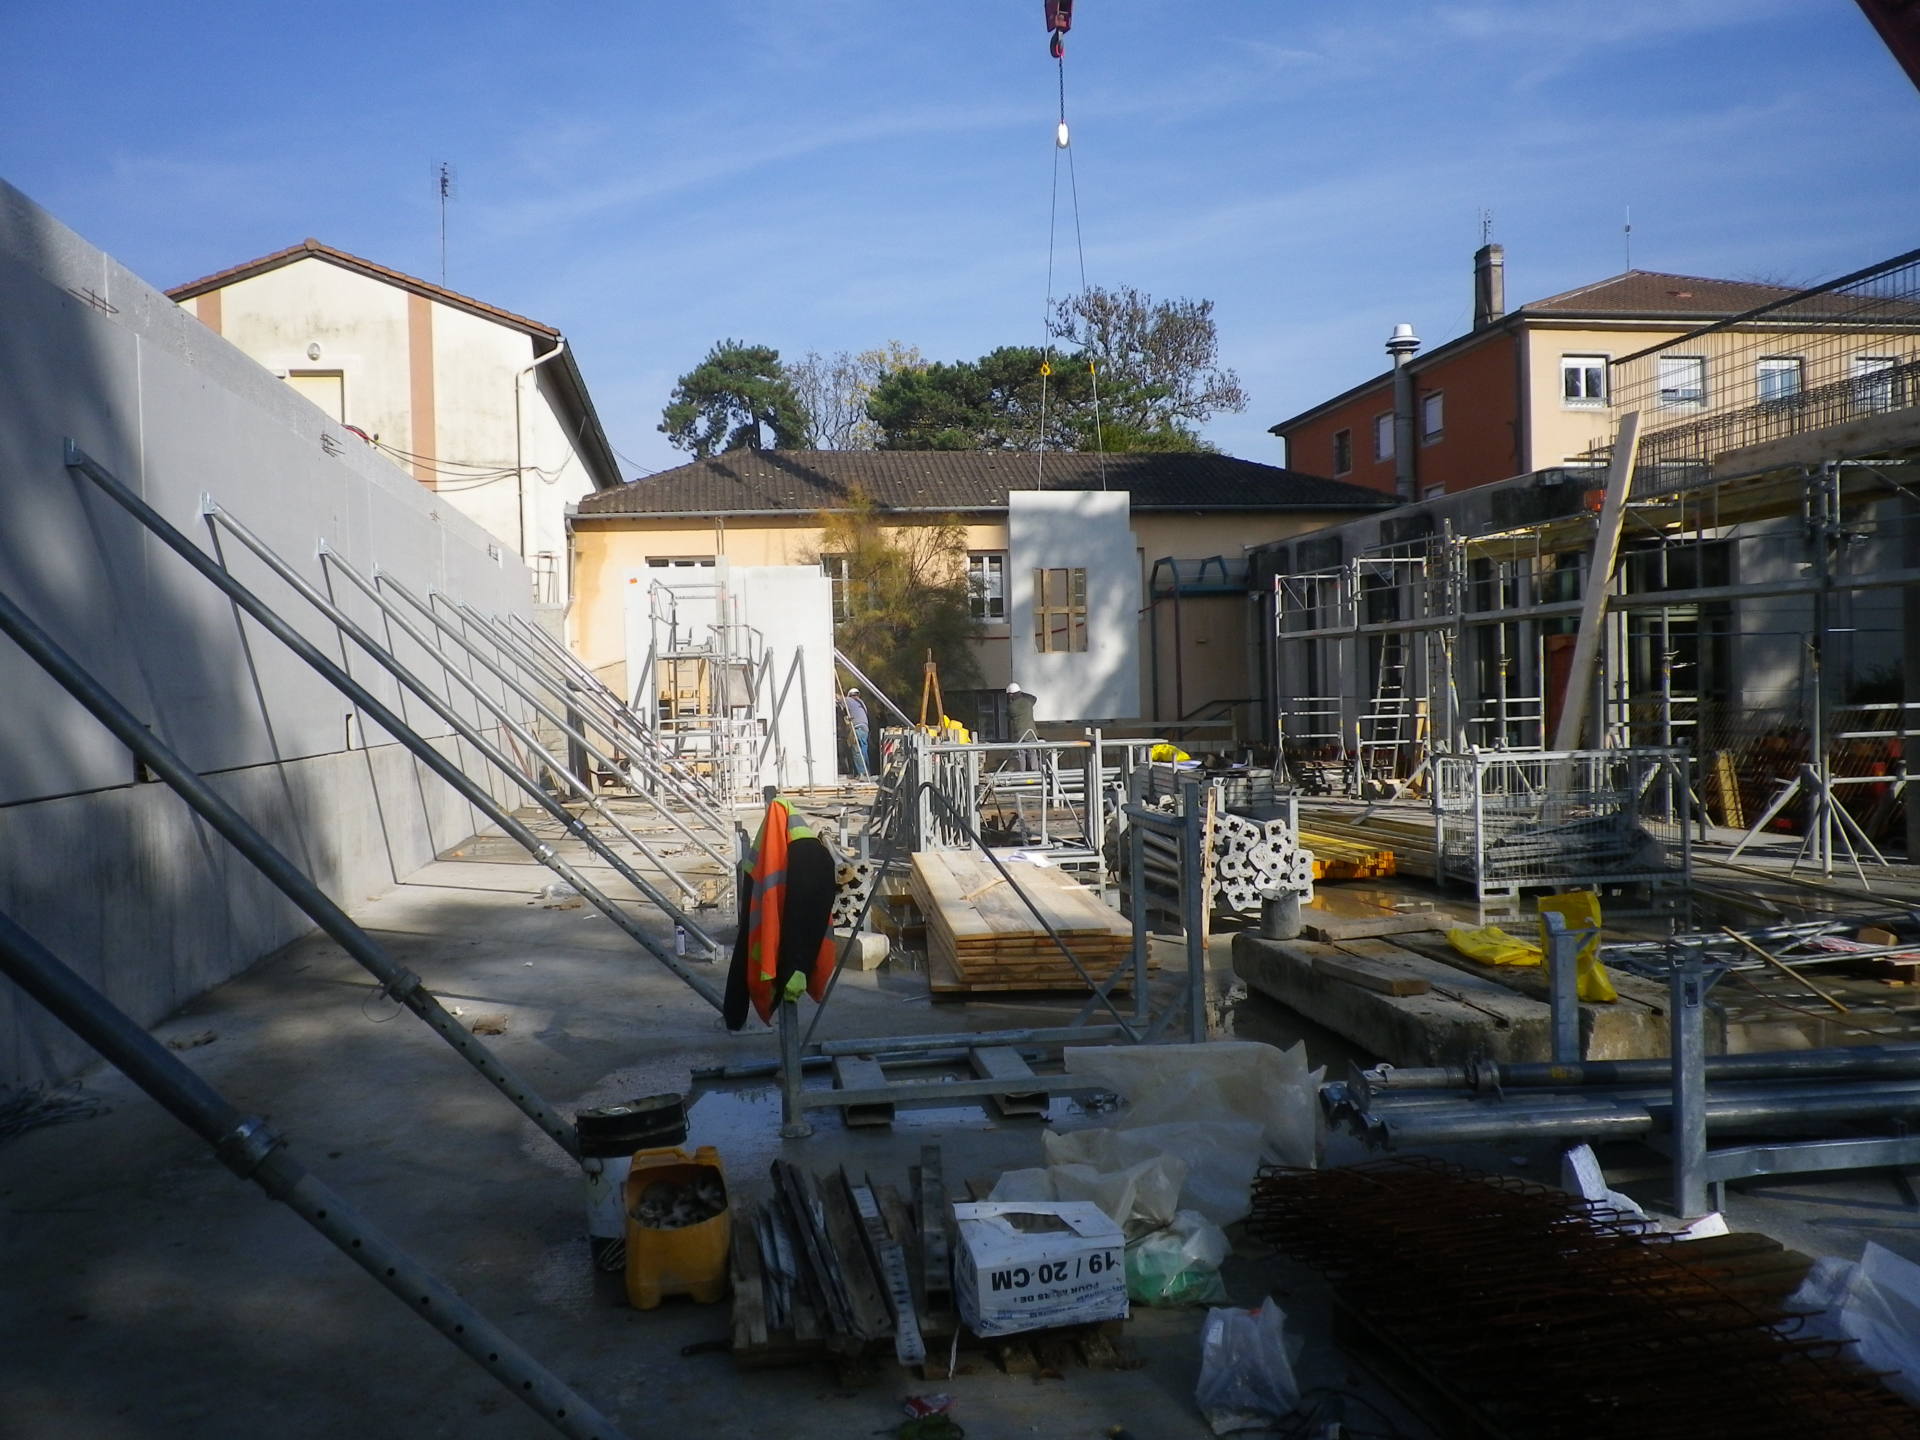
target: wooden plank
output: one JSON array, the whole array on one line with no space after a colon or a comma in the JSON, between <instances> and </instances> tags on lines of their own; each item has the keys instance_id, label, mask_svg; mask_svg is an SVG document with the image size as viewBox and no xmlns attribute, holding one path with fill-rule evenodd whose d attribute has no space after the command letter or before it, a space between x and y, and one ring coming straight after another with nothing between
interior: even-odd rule
<instances>
[{"instance_id":1,"label":"wooden plank","mask_svg":"<svg viewBox=\"0 0 1920 1440\"><path fill-rule=\"evenodd\" d=\"M943 1315L953 1312L950 1222L952 1210L947 1198L942 1151L937 1144L923 1146L915 1184L916 1216L920 1242L922 1284L928 1315Z\"/></svg>"},{"instance_id":2,"label":"wooden plank","mask_svg":"<svg viewBox=\"0 0 1920 1440\"><path fill-rule=\"evenodd\" d=\"M835 1089L860 1090L884 1087L889 1083L882 1066L871 1058L859 1056L837 1056L832 1059ZM890 1103L845 1105L841 1109L844 1123L850 1126L886 1126L892 1124L896 1108Z\"/></svg>"},{"instance_id":3,"label":"wooden plank","mask_svg":"<svg viewBox=\"0 0 1920 1440\"><path fill-rule=\"evenodd\" d=\"M1321 957L1313 963L1314 972L1379 993L1394 996L1425 995L1431 990L1430 982L1423 977L1410 974L1386 962L1354 956Z\"/></svg>"},{"instance_id":4,"label":"wooden plank","mask_svg":"<svg viewBox=\"0 0 1920 1440\"><path fill-rule=\"evenodd\" d=\"M834 1175L816 1185L823 1208L831 1256L845 1290L851 1317L850 1335L861 1341L892 1338L895 1327L885 1288L867 1256L863 1229L843 1175Z\"/></svg>"},{"instance_id":5,"label":"wooden plank","mask_svg":"<svg viewBox=\"0 0 1920 1440\"><path fill-rule=\"evenodd\" d=\"M902 1365L911 1366L925 1362L926 1348L919 1325L918 1314L906 1252L891 1232L874 1189L865 1179L857 1183L843 1166L840 1174L862 1228L868 1258L882 1286L894 1323L896 1357Z\"/></svg>"},{"instance_id":6,"label":"wooden plank","mask_svg":"<svg viewBox=\"0 0 1920 1440\"><path fill-rule=\"evenodd\" d=\"M969 1062L975 1074L982 1078L1017 1082L1032 1078L1034 1073L1016 1049L997 1047L975 1047L969 1051ZM1006 1118L1047 1117L1051 1097L1043 1090L1030 1092L1010 1092L989 1097L995 1108Z\"/></svg>"},{"instance_id":7,"label":"wooden plank","mask_svg":"<svg viewBox=\"0 0 1920 1440\"><path fill-rule=\"evenodd\" d=\"M1448 917L1433 911L1357 917L1321 916L1313 913L1302 928L1307 939L1323 943L1336 944L1349 940L1442 929L1449 922Z\"/></svg>"},{"instance_id":8,"label":"wooden plank","mask_svg":"<svg viewBox=\"0 0 1920 1440\"><path fill-rule=\"evenodd\" d=\"M730 1265L732 1288L732 1348L735 1354L768 1344L768 1331L755 1215L757 1207L737 1207L732 1223Z\"/></svg>"}]
</instances>

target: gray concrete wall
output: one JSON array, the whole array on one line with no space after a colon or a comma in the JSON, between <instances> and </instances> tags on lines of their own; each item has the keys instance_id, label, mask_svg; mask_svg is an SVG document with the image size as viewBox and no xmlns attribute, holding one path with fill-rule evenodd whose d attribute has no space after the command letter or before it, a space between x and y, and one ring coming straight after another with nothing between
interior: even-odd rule
<instances>
[{"instance_id":1,"label":"gray concrete wall","mask_svg":"<svg viewBox=\"0 0 1920 1440\"><path fill-rule=\"evenodd\" d=\"M493 614L529 614L527 573L473 524L137 277L0 182L0 508L0 587L127 705L346 902L374 893L476 828L478 818L293 654L238 615L221 594L62 461L70 437L335 657L343 653L332 626L230 539L217 540L200 509L210 495L316 583L329 585L317 554L323 541L364 572L385 569L420 593L433 589ZM10 642L0 639L0 905L145 1024L309 928L162 786L138 783L130 755ZM88 1057L8 984L0 981L0 1083L57 1078ZM357 652L347 662L356 677L476 774L479 761L419 702ZM375 607L334 580L335 600L378 634L383 630ZM401 659L444 684L433 662L400 638Z\"/></svg>"}]
</instances>

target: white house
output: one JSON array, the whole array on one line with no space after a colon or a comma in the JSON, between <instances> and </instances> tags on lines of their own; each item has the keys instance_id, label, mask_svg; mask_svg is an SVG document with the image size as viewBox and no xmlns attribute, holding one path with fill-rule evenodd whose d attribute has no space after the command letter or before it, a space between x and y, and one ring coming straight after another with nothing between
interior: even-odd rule
<instances>
[{"instance_id":1,"label":"white house","mask_svg":"<svg viewBox=\"0 0 1920 1440\"><path fill-rule=\"evenodd\" d=\"M549 326L309 239L297 245L166 291L170 298L404 467L422 483L526 560L539 604L566 607L572 595L566 522L567 508L587 495L621 484L615 459L565 336Z\"/></svg>"}]
</instances>

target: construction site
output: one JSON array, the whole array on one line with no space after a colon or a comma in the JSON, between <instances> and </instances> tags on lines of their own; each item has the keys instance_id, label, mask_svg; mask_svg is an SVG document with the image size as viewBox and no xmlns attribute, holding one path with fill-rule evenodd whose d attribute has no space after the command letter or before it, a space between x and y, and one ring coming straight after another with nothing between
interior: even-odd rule
<instances>
[{"instance_id":1,"label":"construction site","mask_svg":"<svg viewBox=\"0 0 1920 1440\"><path fill-rule=\"evenodd\" d=\"M1316 1440L1920 1437L1920 803L1920 248L1803 288L1639 271L1509 308L1502 247L1482 234L1470 329L1432 350L1399 323L1381 373L1278 424L1284 468L1209 453L747 449L625 483L558 329L313 240L163 292L0 181L0 830L0 1433L42 1440L670 1435L1155 1440L1243 1432ZM849 639L866 580L824 537L837 507L958 536L968 654L880 671ZM413 418L377 433L346 418L352 346L315 313L376 294ZM436 445L489 344L512 391L511 464L477 481ZM1064 57L1072 0L1045 0L1047 44L1060 73L1054 219L1070 154ZM1920 35L1862 2L1917 86ZM529 487L527 452L566 440L569 458ZM300 316L261 351L270 303Z\"/></svg>"}]
</instances>

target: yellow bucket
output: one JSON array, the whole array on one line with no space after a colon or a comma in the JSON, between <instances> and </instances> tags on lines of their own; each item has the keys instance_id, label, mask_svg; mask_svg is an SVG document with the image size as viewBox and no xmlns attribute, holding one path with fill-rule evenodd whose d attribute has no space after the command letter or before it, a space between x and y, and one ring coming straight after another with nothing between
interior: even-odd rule
<instances>
[{"instance_id":1,"label":"yellow bucket","mask_svg":"<svg viewBox=\"0 0 1920 1440\"><path fill-rule=\"evenodd\" d=\"M716 1303L727 1294L731 1223L723 1169L715 1148L702 1145L691 1156L679 1148L644 1150L634 1154L625 1184L626 1240L626 1289L630 1304L639 1309L655 1309L667 1295L686 1294L699 1303ZM638 1216L650 1188L660 1183L683 1187L707 1178L717 1181L723 1205L717 1214L695 1223L668 1228L642 1222Z\"/></svg>"}]
</instances>

